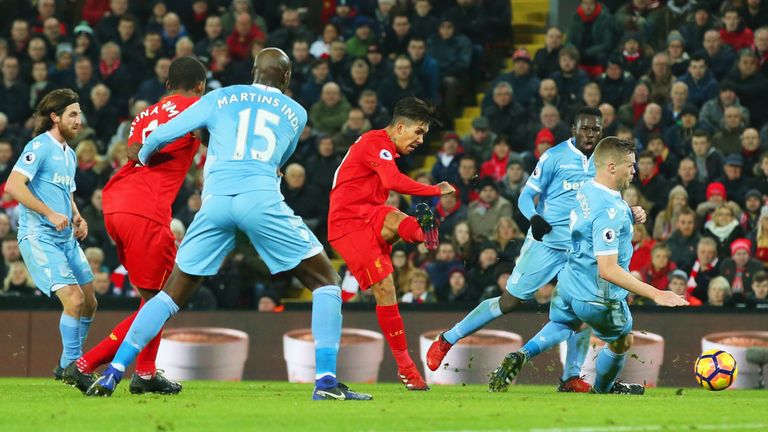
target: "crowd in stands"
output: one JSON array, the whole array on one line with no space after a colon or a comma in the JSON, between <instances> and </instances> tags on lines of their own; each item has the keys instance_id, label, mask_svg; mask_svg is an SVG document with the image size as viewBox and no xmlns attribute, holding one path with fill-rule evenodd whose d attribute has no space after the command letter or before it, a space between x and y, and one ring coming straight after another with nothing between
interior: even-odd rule
<instances>
[{"instance_id":1,"label":"crowd in stands","mask_svg":"<svg viewBox=\"0 0 768 432\"><path fill-rule=\"evenodd\" d=\"M676 290L694 305L768 307L768 79L768 4L763 0L580 0L568 26L547 28L544 47L534 52L512 46L511 7L509 0L147 0L6 1L0 21L0 182L4 182L24 145L30 140L36 103L53 88L68 87L79 93L86 129L71 143L78 159L75 199L91 230L83 245L96 277L94 283L98 296L133 296L129 278L104 227L100 192L112 174L126 162L126 142L133 116L163 98L170 61L180 56L196 56L208 67L208 89L251 81L252 58L266 46L277 46L290 55L294 66L289 94L306 108L310 120L284 173L282 191L288 205L324 240L329 196L335 172L348 148L366 131L386 127L396 101L411 95L436 102L442 111L443 127L430 135L440 146L423 145L415 156L398 158L401 169L423 183L452 182L458 193L438 198L404 197L392 192L388 204L410 213L417 203L426 202L439 214L442 242L435 253L398 242L393 249L394 277L403 302L476 302L501 293L520 253L528 223L518 210L517 198L543 151L571 137L572 114L585 105L602 111L604 134L635 140L638 148L636 180L623 194L627 203L645 208L648 222L634 226L632 274L661 289ZM277 309L296 283L287 275L272 276L242 235L235 250L192 301L194 307ZM0 220L3 264L0 268L0 294L35 295L34 285L20 258L15 233L19 205L2 193ZM180 242L200 206L205 147L201 147L173 208L173 233ZM466 105L474 105L477 91L485 91L480 116L471 120L471 131L463 137L453 131L453 121ZM350 274L341 268L346 301L372 301L370 291L360 292ZM534 303L548 303L556 281L540 289ZM512 70L501 71L508 57Z\"/></svg>"}]
</instances>

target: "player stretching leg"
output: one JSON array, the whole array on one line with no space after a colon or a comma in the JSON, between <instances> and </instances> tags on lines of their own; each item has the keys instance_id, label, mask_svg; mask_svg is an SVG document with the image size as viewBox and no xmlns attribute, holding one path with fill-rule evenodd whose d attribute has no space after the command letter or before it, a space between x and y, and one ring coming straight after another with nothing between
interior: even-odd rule
<instances>
[{"instance_id":1,"label":"player stretching leg","mask_svg":"<svg viewBox=\"0 0 768 432\"><path fill-rule=\"evenodd\" d=\"M192 134L186 134L151 157L148 166L142 166L130 161L110 179L103 191L105 225L117 248L121 263L126 267L132 283L142 297L140 308L160 290L172 271L176 249L174 237L170 229L172 205L201 142ZM136 116L131 127L128 143L130 152L134 155L138 152L136 144L141 143L158 127L178 115L198 100L205 90L206 69L199 61L191 57L181 57L171 63L166 87L171 93ZM155 363L162 331L138 354L136 369L129 388L133 394L147 393L176 394L183 388L180 384L169 380L156 370ZM137 314L133 313L121 322L95 347L78 359L77 365L81 372L92 373L100 366L112 360Z\"/></svg>"},{"instance_id":2,"label":"player stretching leg","mask_svg":"<svg viewBox=\"0 0 768 432\"><path fill-rule=\"evenodd\" d=\"M427 365L432 371L437 369L452 346L461 339L473 333L501 315L512 312L523 302L532 298L537 289L549 282L558 274L565 264L570 242L568 223L576 192L588 180L594 177L594 164L589 158L602 133L602 114L598 109L584 108L577 111L572 130L572 138L548 150L541 157L519 198L518 204L521 211L531 222L531 227L521 251L519 259L507 284L507 289L501 296L483 301L461 321L448 331L440 335L427 352ZM568 338L566 364L558 391L575 392L588 392L591 386L580 378L580 371L589 346L590 330L581 330ZM644 212L638 208L637 220L644 221ZM534 201L538 195L538 206Z\"/></svg>"},{"instance_id":3,"label":"player stretching leg","mask_svg":"<svg viewBox=\"0 0 768 432\"><path fill-rule=\"evenodd\" d=\"M72 195L75 190L75 169L77 165L75 154L66 141L75 138L81 124L81 113L77 94L69 89L58 89L48 94L39 103L36 114L35 137L27 144L9 176L5 190L21 204L18 234L20 252L37 287L49 297L54 292L64 306L59 325L63 348L62 354L54 374L66 383L85 391L92 382L92 375L80 373L74 362L79 357L97 306L92 284L93 275L76 238L82 240L87 237L88 229L86 222L80 215Z\"/></svg>"},{"instance_id":4,"label":"player stretching leg","mask_svg":"<svg viewBox=\"0 0 768 432\"><path fill-rule=\"evenodd\" d=\"M596 393L644 394L644 385L621 383L616 380L624 365L626 354L632 343L631 331L633 320L626 301L629 292L651 299L660 306L683 306L689 303L671 291L662 291L636 279L627 270L633 251L632 243L633 217L620 192L628 187L634 174L635 146L633 142L608 136L600 142L595 151L596 177L581 188L576 195L576 205L570 214L571 240L572 246L564 270L560 273L557 293L550 306L550 322L518 352L507 355L501 366L491 374L490 391L505 390L526 360L550 348L586 323L606 345L599 353L596 362L597 376L592 390Z\"/></svg>"},{"instance_id":5,"label":"player stretching leg","mask_svg":"<svg viewBox=\"0 0 768 432\"><path fill-rule=\"evenodd\" d=\"M234 247L235 230L239 229L245 233L273 273L291 271L313 294L312 328L316 349L316 386L312 399L355 400L371 400L371 396L351 391L336 379L336 361L341 335L341 311L340 280L316 237L285 203L279 189L278 170L294 151L307 120L306 110L283 93L290 83L291 67L289 57L279 49L269 48L262 51L254 61L254 85L234 85L212 91L171 121L155 130L146 140L139 153L139 162L151 163L150 156L172 140L201 127L207 127L211 134L202 204L179 249L173 271L164 288L139 311L111 364L86 393L92 396L111 396L127 367L158 333L168 318L175 314L196 290L204 276L216 274L224 258Z\"/></svg>"},{"instance_id":6,"label":"player stretching leg","mask_svg":"<svg viewBox=\"0 0 768 432\"><path fill-rule=\"evenodd\" d=\"M434 186L421 184L400 173L394 160L399 154L408 155L421 145L431 123L435 121L435 107L412 97L400 100L396 105L391 122L386 128L365 133L351 147L336 172L330 202L328 230L330 243L342 257L363 290L372 287L377 304L376 311L379 324L397 363L400 378L408 390L429 390L409 354L403 323L398 307L391 260L391 245L400 238L409 243L422 242L431 250L437 247L437 231L433 215L427 206L420 207L418 217L411 217L392 207L384 205L391 189L402 194L431 196L454 193L454 189L446 181Z\"/></svg>"}]
</instances>

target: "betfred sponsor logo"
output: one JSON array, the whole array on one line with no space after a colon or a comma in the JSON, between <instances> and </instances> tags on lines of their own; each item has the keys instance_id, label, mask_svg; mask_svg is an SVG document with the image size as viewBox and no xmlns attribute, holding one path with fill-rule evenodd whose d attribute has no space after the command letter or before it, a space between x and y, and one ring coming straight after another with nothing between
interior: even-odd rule
<instances>
[{"instance_id":1,"label":"betfred sponsor logo","mask_svg":"<svg viewBox=\"0 0 768 432\"><path fill-rule=\"evenodd\" d=\"M57 173L54 173L53 179L53 183L55 184L59 184L69 186L72 182L72 177L67 175L63 176Z\"/></svg>"},{"instance_id":2,"label":"betfred sponsor logo","mask_svg":"<svg viewBox=\"0 0 768 432\"><path fill-rule=\"evenodd\" d=\"M570 182L564 179L563 184L563 189L566 191L572 190L576 190L580 189L583 185L585 181L574 182Z\"/></svg>"}]
</instances>

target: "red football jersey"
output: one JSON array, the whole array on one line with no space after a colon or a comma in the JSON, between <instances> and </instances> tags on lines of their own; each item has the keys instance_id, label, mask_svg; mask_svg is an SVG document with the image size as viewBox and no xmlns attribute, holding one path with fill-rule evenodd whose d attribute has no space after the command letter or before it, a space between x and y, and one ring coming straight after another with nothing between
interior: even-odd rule
<instances>
[{"instance_id":1,"label":"red football jersey","mask_svg":"<svg viewBox=\"0 0 768 432\"><path fill-rule=\"evenodd\" d=\"M137 166L137 162L129 161L112 177L103 190L103 214L118 213L130 213L145 217L163 224L169 224L172 217L171 208L201 142L190 132L179 138L152 156L149 166ZM160 125L169 121L197 101L200 97L185 97L178 94L165 97L136 116L132 123L128 141L129 146L138 143L143 143L147 136Z\"/></svg>"},{"instance_id":2,"label":"red football jersey","mask_svg":"<svg viewBox=\"0 0 768 432\"><path fill-rule=\"evenodd\" d=\"M375 207L384 205L389 195L390 189L402 194L425 196L441 195L440 187L433 185L425 185L415 181L400 172L394 160L398 155L394 144L388 136L385 130L373 130L362 135L350 148L336 172L330 197L330 206L328 220L328 239L334 240L348 233L364 229L364 222Z\"/></svg>"}]
</instances>

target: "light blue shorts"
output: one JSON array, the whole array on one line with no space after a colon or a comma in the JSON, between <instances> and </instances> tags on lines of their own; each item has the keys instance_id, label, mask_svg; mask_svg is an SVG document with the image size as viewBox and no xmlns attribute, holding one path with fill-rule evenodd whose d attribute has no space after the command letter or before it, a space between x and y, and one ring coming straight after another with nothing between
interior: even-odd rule
<instances>
[{"instance_id":1,"label":"light blue shorts","mask_svg":"<svg viewBox=\"0 0 768 432\"><path fill-rule=\"evenodd\" d=\"M37 287L45 294L50 297L53 291L66 285L84 285L91 282L94 277L88 262L76 239L72 238L68 240L55 240L45 236L27 236L19 241L19 249L30 274Z\"/></svg>"},{"instance_id":2,"label":"light blue shorts","mask_svg":"<svg viewBox=\"0 0 768 432\"><path fill-rule=\"evenodd\" d=\"M519 258L507 282L506 289L513 296L523 301L532 299L537 290L554 279L565 266L567 259L566 251L551 248L543 243L527 237L521 250Z\"/></svg>"},{"instance_id":3,"label":"light blue shorts","mask_svg":"<svg viewBox=\"0 0 768 432\"><path fill-rule=\"evenodd\" d=\"M608 302L590 301L585 301L566 298L558 293L554 296L550 305L550 321L568 325L575 329L582 321L590 326L597 337L606 342L610 343L628 334L632 330L633 319L626 300Z\"/></svg>"},{"instance_id":4,"label":"light blue shorts","mask_svg":"<svg viewBox=\"0 0 768 432\"><path fill-rule=\"evenodd\" d=\"M201 208L188 230L177 252L176 263L182 271L190 275L203 276L215 275L219 270L225 257L235 247L235 233L238 228L247 235L259 254L273 274L293 269L299 265L302 260L316 255L324 249L314 234L283 200L280 194L273 192L249 192L233 196L217 195L205 195Z\"/></svg>"}]
</instances>

